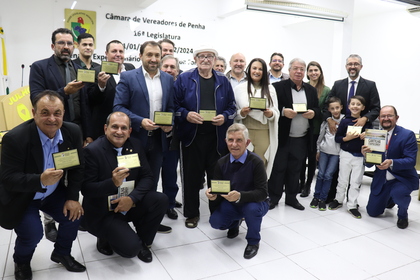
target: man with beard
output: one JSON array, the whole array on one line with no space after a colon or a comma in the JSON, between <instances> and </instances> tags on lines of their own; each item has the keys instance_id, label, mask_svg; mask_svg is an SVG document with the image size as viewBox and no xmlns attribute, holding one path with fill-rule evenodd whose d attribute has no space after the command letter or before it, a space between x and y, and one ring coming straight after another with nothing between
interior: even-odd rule
<instances>
[{"instance_id":1,"label":"man with beard","mask_svg":"<svg viewBox=\"0 0 420 280\"><path fill-rule=\"evenodd\" d=\"M74 59L73 61L77 64L81 66L81 68L90 70L91 69L95 67L99 66L99 64L95 62L92 61L92 57L94 49L94 36L88 33L83 33L79 35L77 39L79 54L78 58Z\"/></svg>"},{"instance_id":2,"label":"man with beard","mask_svg":"<svg viewBox=\"0 0 420 280\"><path fill-rule=\"evenodd\" d=\"M229 62L230 64L231 70L226 73L226 77L227 77L231 84L232 88L234 88L239 84L244 82L247 80L247 76L245 72L246 62L245 57L242 53L237 53L233 55L232 56Z\"/></svg>"},{"instance_id":3,"label":"man with beard","mask_svg":"<svg viewBox=\"0 0 420 280\"><path fill-rule=\"evenodd\" d=\"M131 136L140 140L146 152L146 156L154 177L154 188L157 189L158 182L163 159L163 152L168 149L166 139L167 135L172 129L172 125L159 125L154 122L154 112L173 112L173 77L159 69L162 53L160 44L154 41L145 41L140 48L140 58L142 62L142 66L134 70L121 73L120 80L116 88L114 103L114 111L120 111L126 113L131 119L133 130ZM170 232L172 228L161 225L158 232Z\"/></svg>"},{"instance_id":4,"label":"man with beard","mask_svg":"<svg viewBox=\"0 0 420 280\"><path fill-rule=\"evenodd\" d=\"M369 215L373 217L378 216L385 212L385 208L391 209L396 203L398 206L398 215L397 227L404 230L408 225L408 216L407 212L411 198L411 192L419 188L419 179L415 168L416 162L416 157L418 149L415 134L411 131L396 125L399 117L394 106L384 106L380 111L379 118L380 124L383 129L387 131L387 138L385 158L381 164L376 165L373 180L371 184L371 191L366 209ZM362 152L366 157L366 153L371 151L368 146L362 146ZM372 164L367 164L367 166L372 166Z\"/></svg>"},{"instance_id":5,"label":"man with beard","mask_svg":"<svg viewBox=\"0 0 420 280\"><path fill-rule=\"evenodd\" d=\"M289 75L285 73L281 73L284 66L284 58L282 54L280 53L276 53L276 52L271 55L270 60L269 66L270 66L269 74L270 84L283 80L289 79Z\"/></svg>"}]
</instances>

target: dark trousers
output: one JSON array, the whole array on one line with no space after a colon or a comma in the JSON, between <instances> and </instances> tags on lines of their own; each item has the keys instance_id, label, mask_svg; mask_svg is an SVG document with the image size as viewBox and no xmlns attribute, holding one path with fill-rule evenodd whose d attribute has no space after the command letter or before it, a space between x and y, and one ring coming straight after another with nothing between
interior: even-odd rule
<instances>
[{"instance_id":1,"label":"dark trousers","mask_svg":"<svg viewBox=\"0 0 420 280\"><path fill-rule=\"evenodd\" d=\"M309 150L308 149L306 159L307 157L307 167L304 161L301 172L300 177L300 183L302 187L306 187L309 190L311 186L315 173L317 166L316 156L317 150L317 142L319 135L313 135L313 140L311 144L311 150ZM306 182L305 184L305 175L307 169L307 173Z\"/></svg>"},{"instance_id":2,"label":"dark trousers","mask_svg":"<svg viewBox=\"0 0 420 280\"><path fill-rule=\"evenodd\" d=\"M371 192L370 194L368 203L366 208L369 215L375 217L381 215L384 211L386 207L390 202L391 200L398 205L398 218L403 219L408 218L408 209L411 199L411 194L412 190L399 181L395 179L385 183L380 193L376 195Z\"/></svg>"},{"instance_id":3,"label":"dark trousers","mask_svg":"<svg viewBox=\"0 0 420 280\"><path fill-rule=\"evenodd\" d=\"M159 226L167 209L168 201L166 195L159 192L154 192L152 191L147 193L141 202L126 213L126 215L119 213L110 212L108 216L103 221L103 225L100 231L104 234L98 237L106 239L114 251L122 257L130 258L136 256L140 250L143 241L147 246L152 244ZM135 232L130 225L129 222L132 222L135 228Z\"/></svg>"},{"instance_id":4,"label":"dark trousers","mask_svg":"<svg viewBox=\"0 0 420 280\"><path fill-rule=\"evenodd\" d=\"M13 256L15 263L21 264L30 262L37 245L43 236L43 228L39 212L40 210L48 214L53 217L53 219L59 223L57 239L54 245L54 251L60 255L70 255L73 241L76 239L80 221L78 220L73 222L63 215L63 207L66 200L64 189L57 188L54 192L43 200L33 200L28 207L23 217L23 219L15 229L17 236L15 244L15 251Z\"/></svg>"},{"instance_id":5,"label":"dark trousers","mask_svg":"<svg viewBox=\"0 0 420 280\"><path fill-rule=\"evenodd\" d=\"M207 176L207 183L208 187L211 187L210 182L213 177L213 173L216 162L220 157L217 151L217 138L215 134L197 134L190 146L186 147L182 146L182 163L183 187L184 217L191 218L200 216L199 207L200 206L199 199L200 201L199 194L200 190L203 186L203 180L205 172Z\"/></svg>"},{"instance_id":6,"label":"dark trousers","mask_svg":"<svg viewBox=\"0 0 420 280\"><path fill-rule=\"evenodd\" d=\"M297 201L296 196L299 191L299 180L300 174L307 152L307 137L293 138L290 136L285 146L279 146L275 157L272 171L268 183L268 192L272 203L277 204L282 196L284 187L285 187L286 197L285 199L287 203L294 203Z\"/></svg>"},{"instance_id":7,"label":"dark trousers","mask_svg":"<svg viewBox=\"0 0 420 280\"><path fill-rule=\"evenodd\" d=\"M175 199L179 189L177 183L177 169L178 163L180 156L180 150L169 150L164 152L163 153L163 159L161 175L163 193L168 196L169 204L168 208L172 210L175 206Z\"/></svg>"},{"instance_id":8,"label":"dark trousers","mask_svg":"<svg viewBox=\"0 0 420 280\"><path fill-rule=\"evenodd\" d=\"M160 171L162 164L163 160L162 143L161 133L164 133L160 130L162 129L158 129L153 131L151 136L148 136L148 138L146 148L146 154L149 165L154 177L154 182L155 190L157 190L157 186L159 181Z\"/></svg>"}]
</instances>

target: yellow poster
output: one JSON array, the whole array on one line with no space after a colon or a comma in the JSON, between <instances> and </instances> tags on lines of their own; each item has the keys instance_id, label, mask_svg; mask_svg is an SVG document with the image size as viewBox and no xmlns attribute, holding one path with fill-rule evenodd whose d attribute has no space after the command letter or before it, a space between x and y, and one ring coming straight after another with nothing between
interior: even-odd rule
<instances>
[{"instance_id":1,"label":"yellow poster","mask_svg":"<svg viewBox=\"0 0 420 280\"><path fill-rule=\"evenodd\" d=\"M65 9L65 27L71 30L73 34L74 41L77 41L78 36L83 33L88 33L92 35L96 38L96 12L94 11L79 10Z\"/></svg>"},{"instance_id":2,"label":"yellow poster","mask_svg":"<svg viewBox=\"0 0 420 280\"><path fill-rule=\"evenodd\" d=\"M32 105L30 99L30 93L29 86L25 86L17 89L8 95L0 96L0 131L6 130L10 130L21 123L28 120L32 118Z\"/></svg>"}]
</instances>

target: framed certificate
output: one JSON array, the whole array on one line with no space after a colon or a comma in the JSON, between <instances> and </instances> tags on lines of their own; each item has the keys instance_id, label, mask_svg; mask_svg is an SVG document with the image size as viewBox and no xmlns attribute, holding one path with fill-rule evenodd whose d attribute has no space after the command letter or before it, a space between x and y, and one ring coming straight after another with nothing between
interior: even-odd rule
<instances>
[{"instance_id":1,"label":"framed certificate","mask_svg":"<svg viewBox=\"0 0 420 280\"><path fill-rule=\"evenodd\" d=\"M366 129L365 134L364 145L367 145L372 151L385 152L386 148L386 141L387 131L385 130L370 129Z\"/></svg>"},{"instance_id":2,"label":"framed certificate","mask_svg":"<svg viewBox=\"0 0 420 280\"><path fill-rule=\"evenodd\" d=\"M132 153L134 154L130 154L118 156L117 155L118 167L125 167L129 169L140 167L140 161L137 153Z\"/></svg>"},{"instance_id":3,"label":"framed certificate","mask_svg":"<svg viewBox=\"0 0 420 280\"><path fill-rule=\"evenodd\" d=\"M211 180L211 192L209 193L216 194L228 194L231 190L230 181L228 180Z\"/></svg>"},{"instance_id":4,"label":"framed certificate","mask_svg":"<svg viewBox=\"0 0 420 280\"><path fill-rule=\"evenodd\" d=\"M78 69L77 72L77 81L79 81L93 83L95 82L95 71L93 70Z\"/></svg>"},{"instance_id":5,"label":"framed certificate","mask_svg":"<svg viewBox=\"0 0 420 280\"><path fill-rule=\"evenodd\" d=\"M266 98L264 98L250 97L249 102L249 106L251 109L255 109L264 110L266 109Z\"/></svg>"},{"instance_id":6,"label":"framed certificate","mask_svg":"<svg viewBox=\"0 0 420 280\"><path fill-rule=\"evenodd\" d=\"M161 112L155 111L154 114L154 121L156 125L157 125L172 126L173 114L172 112Z\"/></svg>"},{"instance_id":7,"label":"framed certificate","mask_svg":"<svg viewBox=\"0 0 420 280\"><path fill-rule=\"evenodd\" d=\"M347 133L357 134L361 134L362 132L362 127L360 126L355 126L349 125L347 128Z\"/></svg>"},{"instance_id":8,"label":"framed certificate","mask_svg":"<svg viewBox=\"0 0 420 280\"><path fill-rule=\"evenodd\" d=\"M54 153L52 155L54 163L55 168L56 170L61 169L69 169L80 165L79 157L77 149L73 149L71 150Z\"/></svg>"},{"instance_id":9,"label":"framed certificate","mask_svg":"<svg viewBox=\"0 0 420 280\"><path fill-rule=\"evenodd\" d=\"M372 163L370 164L380 165L383 161L383 153L366 153L366 163Z\"/></svg>"},{"instance_id":10,"label":"framed certificate","mask_svg":"<svg viewBox=\"0 0 420 280\"><path fill-rule=\"evenodd\" d=\"M304 113L308 111L307 108L307 104L305 103L293 103L292 106L293 106L293 110L299 113Z\"/></svg>"},{"instance_id":11,"label":"framed certificate","mask_svg":"<svg viewBox=\"0 0 420 280\"><path fill-rule=\"evenodd\" d=\"M114 62L107 61L103 61L101 65L101 71L110 74L118 74L118 70L119 66L118 63Z\"/></svg>"},{"instance_id":12,"label":"framed certificate","mask_svg":"<svg viewBox=\"0 0 420 280\"><path fill-rule=\"evenodd\" d=\"M212 120L216 115L216 111L214 110L201 110L200 109L199 114L203 117L204 121L212 121Z\"/></svg>"}]
</instances>

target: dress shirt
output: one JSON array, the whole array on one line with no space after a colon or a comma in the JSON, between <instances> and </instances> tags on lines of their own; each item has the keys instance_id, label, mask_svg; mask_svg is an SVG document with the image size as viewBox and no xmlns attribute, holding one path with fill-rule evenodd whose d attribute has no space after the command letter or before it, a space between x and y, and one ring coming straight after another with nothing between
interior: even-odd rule
<instances>
[{"instance_id":1,"label":"dress shirt","mask_svg":"<svg viewBox=\"0 0 420 280\"><path fill-rule=\"evenodd\" d=\"M243 164L244 164L248 154L248 150L244 150L246 151L238 158L240 159L235 159L231 153L230 156L230 161L231 163L235 162L239 162Z\"/></svg>"},{"instance_id":2,"label":"dress shirt","mask_svg":"<svg viewBox=\"0 0 420 280\"><path fill-rule=\"evenodd\" d=\"M155 74L152 78L147 71L143 71L149 96L150 114L150 118L153 122L154 120L154 112L157 111L162 111L162 98L163 94L161 81L160 78L160 72L158 69L157 74Z\"/></svg>"},{"instance_id":3,"label":"dress shirt","mask_svg":"<svg viewBox=\"0 0 420 280\"><path fill-rule=\"evenodd\" d=\"M395 128L395 126L393 129L387 132L387 137L386 142L387 140L386 146L388 151L388 149L389 143L391 139L393 132ZM386 174L386 180L389 181L395 179L395 176L392 175L392 173L390 173L387 169ZM392 169L392 163L391 166L388 168ZM387 154L387 151L386 152Z\"/></svg>"},{"instance_id":4,"label":"dress shirt","mask_svg":"<svg viewBox=\"0 0 420 280\"><path fill-rule=\"evenodd\" d=\"M349 95L351 86L352 86L351 82L354 81L355 81L354 86L354 95L356 95L357 87L359 83L360 78L360 74L355 80L353 80L350 78L348 78L348 84L347 99L348 100Z\"/></svg>"}]
</instances>

